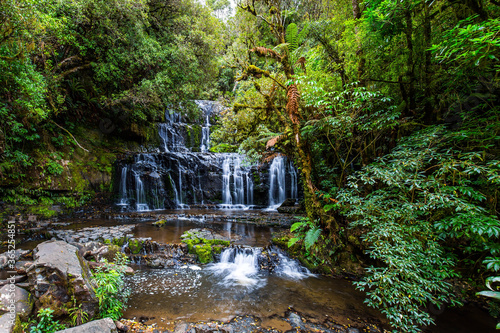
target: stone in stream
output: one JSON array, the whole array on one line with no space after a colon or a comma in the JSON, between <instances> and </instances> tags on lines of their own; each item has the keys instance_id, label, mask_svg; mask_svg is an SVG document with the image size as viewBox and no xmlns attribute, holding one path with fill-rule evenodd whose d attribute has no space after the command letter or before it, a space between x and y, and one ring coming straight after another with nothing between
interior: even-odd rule
<instances>
[{"instance_id":1,"label":"stone in stream","mask_svg":"<svg viewBox=\"0 0 500 333\"><path fill-rule=\"evenodd\" d=\"M15 323L12 319L10 314L8 313L1 315L0 318L0 333L11 333Z\"/></svg>"},{"instance_id":2,"label":"stone in stream","mask_svg":"<svg viewBox=\"0 0 500 333\"><path fill-rule=\"evenodd\" d=\"M118 331L116 326L112 319L108 318L103 319L89 322L85 324L64 330L58 331L55 333L117 333Z\"/></svg>"},{"instance_id":3,"label":"stone in stream","mask_svg":"<svg viewBox=\"0 0 500 333\"><path fill-rule=\"evenodd\" d=\"M73 296L78 307L81 303L82 308L88 315L90 319L95 315L98 303L91 280L91 275L88 264L84 258L78 254L78 249L74 246L62 241L48 241L38 245L34 251L34 256L35 262L27 271L31 287L37 299L36 304L38 308L43 307L49 307L55 310L54 316L59 317L66 314L64 308L73 306L72 298Z\"/></svg>"},{"instance_id":4,"label":"stone in stream","mask_svg":"<svg viewBox=\"0 0 500 333\"><path fill-rule=\"evenodd\" d=\"M34 301L30 293L23 289L16 286L12 284L7 284L0 289L0 311L8 312L10 304L15 304L15 313L23 319L27 319L31 312L33 307ZM12 303L12 297L14 302Z\"/></svg>"}]
</instances>

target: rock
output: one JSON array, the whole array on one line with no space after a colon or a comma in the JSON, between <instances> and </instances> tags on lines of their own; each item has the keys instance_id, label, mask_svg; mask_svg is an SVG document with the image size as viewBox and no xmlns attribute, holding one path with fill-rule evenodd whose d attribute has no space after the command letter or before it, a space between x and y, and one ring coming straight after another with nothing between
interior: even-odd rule
<instances>
[{"instance_id":1,"label":"rock","mask_svg":"<svg viewBox=\"0 0 500 333\"><path fill-rule=\"evenodd\" d=\"M18 287L13 284L7 284L0 289L0 310L8 312L9 310L9 306L13 301L15 305L15 311L22 319L26 319L31 314L33 307L34 302L32 297L30 293L23 289Z\"/></svg>"},{"instance_id":2,"label":"rock","mask_svg":"<svg viewBox=\"0 0 500 333\"><path fill-rule=\"evenodd\" d=\"M180 323L175 326L174 333L184 333L188 331L189 325L186 323Z\"/></svg>"},{"instance_id":3,"label":"rock","mask_svg":"<svg viewBox=\"0 0 500 333\"><path fill-rule=\"evenodd\" d=\"M290 324L293 328L298 328L302 330L306 329L305 328L300 316L292 312L291 312L288 317L288 320Z\"/></svg>"},{"instance_id":4,"label":"rock","mask_svg":"<svg viewBox=\"0 0 500 333\"><path fill-rule=\"evenodd\" d=\"M26 274L27 269L34 263L31 261L30 261L21 260L17 262L15 266L15 270L16 270L18 274Z\"/></svg>"},{"instance_id":5,"label":"rock","mask_svg":"<svg viewBox=\"0 0 500 333\"><path fill-rule=\"evenodd\" d=\"M27 271L29 279L34 295L37 299L37 307L49 307L53 309L55 318L66 314L64 308L73 307L72 296L74 297L77 307L81 304L82 310L86 312L91 319L94 316L98 305L98 301L95 295L94 288L91 282L91 275L88 263L83 257L78 254L78 249L74 246L62 241L56 241L52 240L40 244L34 249L34 256L35 262Z\"/></svg>"},{"instance_id":6,"label":"rock","mask_svg":"<svg viewBox=\"0 0 500 333\"><path fill-rule=\"evenodd\" d=\"M27 255L30 251L18 249L11 253L6 252L1 254L0 255L0 269L4 269L9 263L9 260L14 260L12 261L16 262L21 258Z\"/></svg>"},{"instance_id":7,"label":"rock","mask_svg":"<svg viewBox=\"0 0 500 333\"><path fill-rule=\"evenodd\" d=\"M285 199L283 203L279 206L282 207L292 207L296 205L296 199L288 198L286 199Z\"/></svg>"},{"instance_id":8,"label":"rock","mask_svg":"<svg viewBox=\"0 0 500 333\"><path fill-rule=\"evenodd\" d=\"M360 331L358 329L351 327L347 329L347 333L360 333Z\"/></svg>"},{"instance_id":9,"label":"rock","mask_svg":"<svg viewBox=\"0 0 500 333\"><path fill-rule=\"evenodd\" d=\"M11 283L12 279L16 285L17 284L18 284L25 281L27 278L27 276L25 275L16 275L8 279L4 280L0 280L0 286L3 286Z\"/></svg>"},{"instance_id":10,"label":"rock","mask_svg":"<svg viewBox=\"0 0 500 333\"><path fill-rule=\"evenodd\" d=\"M11 333L13 328L14 328L15 322L12 317L11 314L7 313L1 316L0 317L0 333Z\"/></svg>"},{"instance_id":11,"label":"rock","mask_svg":"<svg viewBox=\"0 0 500 333\"><path fill-rule=\"evenodd\" d=\"M114 321L115 324L117 329L122 332L127 332L129 329L130 328L121 322L119 321Z\"/></svg>"},{"instance_id":12,"label":"rock","mask_svg":"<svg viewBox=\"0 0 500 333\"><path fill-rule=\"evenodd\" d=\"M112 319L108 318L103 319L89 322L85 324L71 328L59 331L56 332L60 333L118 333L117 327Z\"/></svg>"}]
</instances>

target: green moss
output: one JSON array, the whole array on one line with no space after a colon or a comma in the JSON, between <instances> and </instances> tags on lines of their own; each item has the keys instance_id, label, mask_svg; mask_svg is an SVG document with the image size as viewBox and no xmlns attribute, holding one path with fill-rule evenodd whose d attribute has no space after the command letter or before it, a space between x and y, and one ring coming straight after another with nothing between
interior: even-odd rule
<instances>
[{"instance_id":1,"label":"green moss","mask_svg":"<svg viewBox=\"0 0 500 333\"><path fill-rule=\"evenodd\" d=\"M155 222L152 224L158 227L163 227L167 222L167 220L160 220Z\"/></svg>"},{"instance_id":2,"label":"green moss","mask_svg":"<svg viewBox=\"0 0 500 333\"><path fill-rule=\"evenodd\" d=\"M119 238L114 238L111 243L114 245L121 247L124 245L127 240L127 238L128 237L124 236Z\"/></svg>"},{"instance_id":3,"label":"green moss","mask_svg":"<svg viewBox=\"0 0 500 333\"><path fill-rule=\"evenodd\" d=\"M134 254L139 254L143 247L143 241L136 239L130 239L128 242L128 244L129 248L133 255Z\"/></svg>"},{"instance_id":4,"label":"green moss","mask_svg":"<svg viewBox=\"0 0 500 333\"><path fill-rule=\"evenodd\" d=\"M198 257L198 260L203 264L213 261L212 251L212 247L208 244L203 244L205 245L199 245L195 246L195 251Z\"/></svg>"}]
</instances>

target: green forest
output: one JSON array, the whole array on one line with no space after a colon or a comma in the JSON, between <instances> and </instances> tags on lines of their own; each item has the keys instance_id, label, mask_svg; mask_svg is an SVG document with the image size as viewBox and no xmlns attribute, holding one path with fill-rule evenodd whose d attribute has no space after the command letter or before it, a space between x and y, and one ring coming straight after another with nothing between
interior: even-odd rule
<instances>
[{"instance_id":1,"label":"green forest","mask_svg":"<svg viewBox=\"0 0 500 333\"><path fill-rule=\"evenodd\" d=\"M278 242L310 268L327 276L363 269L354 286L365 293L367 305L381 312L395 332L420 332L434 321L428 307L461 306L468 297L482 300L495 318L500 314L500 99L500 3L495 0L337 0L238 0L234 3L223 0L5 0L0 3L0 202L3 219L20 212L51 218L57 213L50 208L58 204L65 212L111 198L115 158L157 142L155 124L164 120L165 109L180 110L193 120L200 115L193 100L220 100L227 108L211 132L212 153L238 152L261 164L279 155L288 157L298 168L305 213Z\"/></svg>"}]
</instances>

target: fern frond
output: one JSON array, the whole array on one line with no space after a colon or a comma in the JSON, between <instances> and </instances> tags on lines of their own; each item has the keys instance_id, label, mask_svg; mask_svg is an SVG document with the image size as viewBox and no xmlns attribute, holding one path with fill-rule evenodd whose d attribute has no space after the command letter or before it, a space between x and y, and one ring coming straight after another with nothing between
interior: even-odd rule
<instances>
[{"instance_id":1,"label":"fern frond","mask_svg":"<svg viewBox=\"0 0 500 333\"><path fill-rule=\"evenodd\" d=\"M276 136L267 141L266 145L266 149L268 149L274 147L276 144L277 143L285 139L286 139L287 136L285 134L281 134L281 135Z\"/></svg>"},{"instance_id":2,"label":"fern frond","mask_svg":"<svg viewBox=\"0 0 500 333\"><path fill-rule=\"evenodd\" d=\"M288 87L287 96L288 101L286 107L289 116L291 120L294 124L299 124L299 103L300 95L297 88L296 84L293 84Z\"/></svg>"},{"instance_id":3,"label":"fern frond","mask_svg":"<svg viewBox=\"0 0 500 333\"><path fill-rule=\"evenodd\" d=\"M305 42L305 38L306 38L309 32L309 25L306 21L305 25L298 35L297 37L297 41L298 45L300 45Z\"/></svg>"},{"instance_id":4,"label":"fern frond","mask_svg":"<svg viewBox=\"0 0 500 333\"><path fill-rule=\"evenodd\" d=\"M288 44L289 44L289 48L290 52L292 52L298 48L298 28L296 24L295 23L291 23L287 26L286 30L285 39Z\"/></svg>"},{"instance_id":5,"label":"fern frond","mask_svg":"<svg viewBox=\"0 0 500 333\"><path fill-rule=\"evenodd\" d=\"M297 62L295 63L300 64L300 65L305 74L307 74L306 72L306 68L305 65L306 61L305 57L300 57L297 61Z\"/></svg>"}]
</instances>

